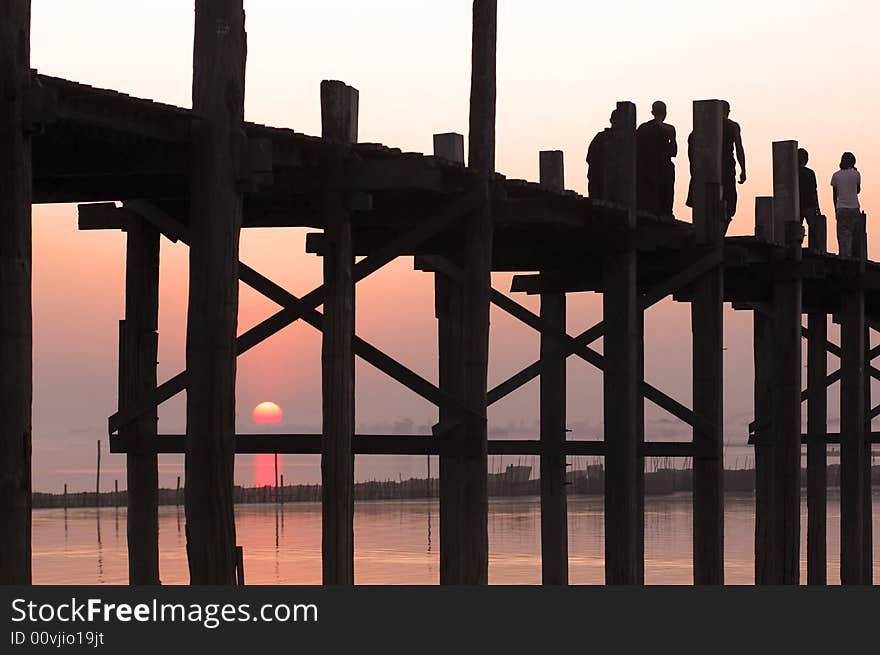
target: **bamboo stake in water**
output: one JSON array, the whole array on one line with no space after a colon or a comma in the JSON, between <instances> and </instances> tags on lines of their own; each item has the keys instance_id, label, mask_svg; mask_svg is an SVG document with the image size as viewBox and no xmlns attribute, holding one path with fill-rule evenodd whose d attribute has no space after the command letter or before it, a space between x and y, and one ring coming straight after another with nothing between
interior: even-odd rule
<instances>
[{"instance_id":1,"label":"bamboo stake in water","mask_svg":"<svg viewBox=\"0 0 880 655\"><path fill-rule=\"evenodd\" d=\"M101 440L97 440L97 454L96 477L96 487L95 506L98 507L100 506L100 475L101 453Z\"/></svg>"}]
</instances>

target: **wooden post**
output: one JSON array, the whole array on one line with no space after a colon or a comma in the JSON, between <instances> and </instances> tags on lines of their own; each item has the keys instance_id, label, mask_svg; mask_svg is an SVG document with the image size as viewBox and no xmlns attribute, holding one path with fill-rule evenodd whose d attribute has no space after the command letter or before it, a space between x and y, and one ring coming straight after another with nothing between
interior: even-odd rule
<instances>
[{"instance_id":1,"label":"wooden post","mask_svg":"<svg viewBox=\"0 0 880 655\"><path fill-rule=\"evenodd\" d=\"M488 584L488 505L487 482L488 451L486 418L491 257L493 229L491 199L495 159L495 127L497 0L473 0L472 70L469 121L469 169L473 172L472 187L483 196L483 206L466 219L463 249L460 254L463 277L461 284L439 274L434 278L439 326L440 382L442 389L460 399L468 411L453 415L443 409L440 413L440 431L456 448L454 454L441 457L440 472L441 549L440 560L440 584Z\"/></svg>"},{"instance_id":2,"label":"wooden post","mask_svg":"<svg viewBox=\"0 0 880 655\"><path fill-rule=\"evenodd\" d=\"M176 492L175 499L177 505L181 504L180 503L180 483L181 481L180 476L177 476Z\"/></svg>"},{"instance_id":3,"label":"wooden post","mask_svg":"<svg viewBox=\"0 0 880 655\"><path fill-rule=\"evenodd\" d=\"M96 477L95 507L99 507L101 505L100 498L100 477L101 455L101 440L97 440L97 445Z\"/></svg>"},{"instance_id":4,"label":"wooden post","mask_svg":"<svg viewBox=\"0 0 880 655\"><path fill-rule=\"evenodd\" d=\"M643 341L642 328L642 313L637 302L637 252L631 248L607 257L603 261L603 305L605 326L604 351L606 365L604 373L605 465L605 564L607 584L642 584L644 580L643 496L644 463L638 452L643 433L642 397L640 391ZM636 144L635 140L636 110L633 103L621 102L616 106L620 119L611 134L606 184L610 200L628 208L625 220L629 229L636 227Z\"/></svg>"},{"instance_id":5,"label":"wooden post","mask_svg":"<svg viewBox=\"0 0 880 655\"><path fill-rule=\"evenodd\" d=\"M800 576L800 506L802 357L801 336L801 279L797 265L801 257L802 228L800 224L798 181L797 141L773 143L774 229L777 237L782 233L786 250L783 265L774 275L768 353L771 365L769 428L761 437L761 447L756 449L756 458L762 460L756 471L760 478L756 483L757 494L756 511L762 515L756 518L756 584L798 584Z\"/></svg>"},{"instance_id":6,"label":"wooden post","mask_svg":"<svg viewBox=\"0 0 880 655\"><path fill-rule=\"evenodd\" d=\"M0 584L31 584L31 494L32 325L31 296L31 211L32 189L31 142L26 103L30 88L30 0L11 0L0 4L0 161L0 418L0 523L5 534L0 541Z\"/></svg>"},{"instance_id":7,"label":"wooden post","mask_svg":"<svg viewBox=\"0 0 880 655\"><path fill-rule=\"evenodd\" d=\"M775 242L775 235L773 213L773 197L755 197L755 236L764 241L771 242Z\"/></svg>"},{"instance_id":8,"label":"wooden post","mask_svg":"<svg viewBox=\"0 0 880 655\"><path fill-rule=\"evenodd\" d=\"M456 133L443 133L433 135L433 152L434 156L442 158L454 163L464 164L464 139L463 135Z\"/></svg>"},{"instance_id":9,"label":"wooden post","mask_svg":"<svg viewBox=\"0 0 880 655\"><path fill-rule=\"evenodd\" d=\"M125 320L120 323L119 409L138 405L155 392L157 381L158 320L160 237L158 230L143 218L134 218L127 224ZM158 532L158 458L147 442L157 436L157 411L151 411L119 429L120 437L131 440L139 445L127 454L127 527L129 584L159 585Z\"/></svg>"},{"instance_id":10,"label":"wooden post","mask_svg":"<svg viewBox=\"0 0 880 655\"><path fill-rule=\"evenodd\" d=\"M807 570L808 584L824 586L827 582L827 517L827 388L826 384L827 368L827 316L823 311L808 314L808 328L809 332L807 362L808 375L807 458ZM809 232L809 248L818 254L826 252L824 221L820 230L817 217Z\"/></svg>"},{"instance_id":11,"label":"wooden post","mask_svg":"<svg viewBox=\"0 0 880 655\"><path fill-rule=\"evenodd\" d=\"M463 389L462 340L462 284L439 271L434 273L435 289L435 315L438 321L438 354L439 388L448 396L461 401ZM457 546L462 529L459 505L461 501L461 481L465 475L464 460L456 454L440 453L438 481L440 508L440 584L457 584L460 568ZM434 135L434 155L444 157L455 163L464 163L463 138L460 151L456 145L458 135ZM438 425L445 441L453 443L459 432L453 428L460 419L459 414L445 407L440 407ZM461 251L454 254L447 253L458 265L461 260Z\"/></svg>"},{"instance_id":12,"label":"wooden post","mask_svg":"<svg viewBox=\"0 0 880 655\"><path fill-rule=\"evenodd\" d=\"M865 304L860 278L865 269L863 259L855 276L843 290L841 298L841 387L840 391L841 433L840 455L841 545L840 575L842 584L869 584L872 554L868 548L871 541L870 531L872 518L869 512L871 488L870 477L870 443L867 437L866 379Z\"/></svg>"},{"instance_id":13,"label":"wooden post","mask_svg":"<svg viewBox=\"0 0 880 655\"><path fill-rule=\"evenodd\" d=\"M542 454L540 458L542 580L544 585L568 585L568 545L566 479L566 456L557 454ZM540 436L542 444L551 449L560 449L566 440L566 353L557 341L542 334L540 340L542 371L540 379ZM564 189L563 153L559 151L542 151L539 155L541 185L556 192ZM566 297L564 292L541 293L540 315L544 321L562 331L566 330Z\"/></svg>"},{"instance_id":14,"label":"wooden post","mask_svg":"<svg viewBox=\"0 0 880 655\"><path fill-rule=\"evenodd\" d=\"M68 507L68 486L65 482L64 487L63 496L64 508L67 509Z\"/></svg>"},{"instance_id":15,"label":"wooden post","mask_svg":"<svg viewBox=\"0 0 880 655\"><path fill-rule=\"evenodd\" d=\"M185 500L187 543L190 577L192 584L233 584L235 580L235 527L233 505L235 435L235 388L237 345L239 235L242 221L242 197L238 187L245 142L243 131L246 45L243 0L197 0L195 5L193 111L198 118L193 124L190 230L191 234L189 299L186 355L188 372Z\"/></svg>"},{"instance_id":16,"label":"wooden post","mask_svg":"<svg viewBox=\"0 0 880 655\"><path fill-rule=\"evenodd\" d=\"M539 172L541 185L549 189L556 191L564 191L564 152L556 150L555 151L541 151L539 154Z\"/></svg>"},{"instance_id":17,"label":"wooden post","mask_svg":"<svg viewBox=\"0 0 880 655\"><path fill-rule=\"evenodd\" d=\"M324 139L341 147L334 156L323 197L326 246L323 262L325 292L322 361L323 432L322 447L322 545L323 581L325 585L354 585L354 466L353 441L355 422L354 352L355 288L353 273L354 259L350 215L346 196L341 189L345 183L343 147L357 141L358 91L340 82L326 81L321 83L322 135Z\"/></svg>"},{"instance_id":18,"label":"wooden post","mask_svg":"<svg viewBox=\"0 0 880 655\"><path fill-rule=\"evenodd\" d=\"M724 576L723 421L723 267L719 266L703 275L694 285L694 297L691 305L693 342L693 412L711 422L711 431L693 430L695 449L693 472L694 584L723 584ZM724 222L721 198L721 178L723 102L716 100L694 102L694 206L693 219L698 241L701 245L723 249L722 231Z\"/></svg>"}]
</instances>

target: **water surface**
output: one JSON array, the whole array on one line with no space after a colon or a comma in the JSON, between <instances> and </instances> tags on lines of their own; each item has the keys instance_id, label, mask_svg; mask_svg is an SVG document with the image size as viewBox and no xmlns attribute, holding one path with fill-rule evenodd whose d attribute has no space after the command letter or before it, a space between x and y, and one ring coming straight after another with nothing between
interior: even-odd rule
<instances>
[{"instance_id":1,"label":"water surface","mask_svg":"<svg viewBox=\"0 0 880 655\"><path fill-rule=\"evenodd\" d=\"M97 509L42 509L33 512L33 577L36 584L126 584L127 570L125 508L108 507ZM439 529L438 500L365 501L356 503L355 528L355 577L358 584L436 584L439 580ZM321 584L321 507L317 502L236 506L238 541L243 547L247 584ZM539 499L535 497L490 498L489 513L489 581L493 584L540 584L540 524ZM689 493L645 498L645 577L648 584L692 584L692 499ZM573 496L569 498L570 581L575 584L602 584L604 580L603 498L596 496ZM754 495L727 495L725 509L725 582L751 585L754 580ZM160 507L160 572L164 584L187 584L183 508ZM839 583L839 495L831 489L828 506L828 582ZM806 499L802 503L802 579L806 579ZM874 557L875 580L880 580L880 537L876 537ZM875 513L874 528L877 535L880 521Z\"/></svg>"}]
</instances>

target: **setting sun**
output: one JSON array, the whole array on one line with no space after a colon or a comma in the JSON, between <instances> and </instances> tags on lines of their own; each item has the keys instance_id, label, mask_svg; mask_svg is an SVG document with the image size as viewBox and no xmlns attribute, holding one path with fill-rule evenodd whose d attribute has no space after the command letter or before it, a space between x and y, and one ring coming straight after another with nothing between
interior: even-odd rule
<instances>
[{"instance_id":1,"label":"setting sun","mask_svg":"<svg viewBox=\"0 0 880 655\"><path fill-rule=\"evenodd\" d=\"M259 404L255 407L252 413L252 418L255 423L261 425L277 425L282 421L283 415L283 411L281 407L273 402L267 401Z\"/></svg>"}]
</instances>

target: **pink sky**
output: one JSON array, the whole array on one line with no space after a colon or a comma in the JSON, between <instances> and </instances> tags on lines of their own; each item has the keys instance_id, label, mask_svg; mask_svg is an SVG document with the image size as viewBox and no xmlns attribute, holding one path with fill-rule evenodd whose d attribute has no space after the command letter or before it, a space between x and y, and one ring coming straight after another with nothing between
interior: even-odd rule
<instances>
[{"instance_id":1,"label":"pink sky","mask_svg":"<svg viewBox=\"0 0 880 655\"><path fill-rule=\"evenodd\" d=\"M690 101L710 97L728 98L742 127L749 165L749 182L740 189L740 211L730 233L743 234L753 231L753 196L770 194L770 145L773 140L797 139L811 151L824 209L831 207L828 182L844 149L855 151L864 180L863 204L870 215L879 197L872 180L880 177L880 135L871 121L880 111L880 96L870 82L880 49L873 31L880 9L866 0L848 3L845 13L827 2L746 0L726 5L691 0L663 3L628 0L613 3L507 0L500 7L497 169L509 176L536 180L539 149L565 150L567 187L584 192L586 143L604 125L616 100L637 101L640 120L647 120L651 100L665 99L682 141L690 130ZM469 76L470 3L390 0L289 3L246 1L248 36L247 119L319 134L319 80L340 78L360 89L360 139L430 153L433 132L466 131ZM34 473L36 489L85 488L92 483L95 439L106 439L106 418L116 407L117 322L123 311L124 236L119 233L77 233L74 206L36 206L34 213L34 310L35 332ZM42 72L184 106L190 105L192 3L172 0L128 4L109 0L36 0L33 9L32 64ZM280 431L317 431L320 427L320 337L311 327L297 324L239 359L238 429L256 431L249 416L256 403L272 399L285 409ZM358 286L357 332L429 379L436 379L436 328L431 277L412 271L411 260L401 259ZM690 405L690 335L688 306L666 301L646 314L646 378L677 399ZM301 294L320 284L320 261L304 253L303 230L248 230L242 236L242 260ZM416 429L437 421L434 408L365 365L358 364L357 418L361 431L387 431L396 420L411 419ZM187 253L183 246L162 242L159 380L183 368ZM726 439L742 443L752 414L751 322L749 314L726 313ZM538 337L515 321L493 310L490 384L498 382L538 357ZM601 376L574 358L569 363L569 425L581 437L602 435ZM537 418L537 382L490 409L492 427L522 426L523 435L533 434ZM424 459L359 460L358 477L397 477L397 472L422 474ZM570 298L569 328L577 333L601 318L601 304L594 294L576 294ZM686 427L648 404L647 438L686 437ZM240 327L242 331L275 310L272 304L242 286ZM316 458L287 458L286 481L314 481L320 476ZM160 431L183 431L182 395L160 408ZM183 468L181 456L161 458L162 485L171 486ZM678 162L677 213L685 221L686 161ZM105 458L106 479L124 479L124 457ZM243 483L254 479L251 458L240 458L238 476ZM510 276L497 275L496 286L506 291ZM831 223L828 246L836 247Z\"/></svg>"}]
</instances>

